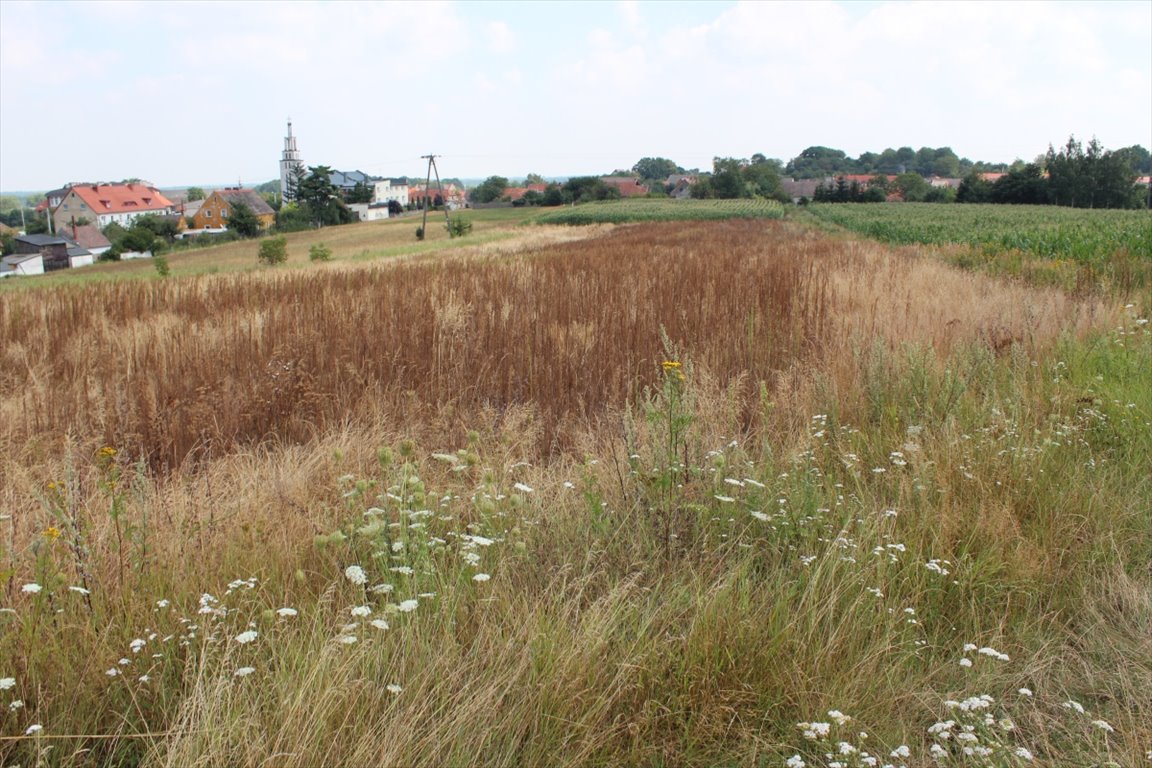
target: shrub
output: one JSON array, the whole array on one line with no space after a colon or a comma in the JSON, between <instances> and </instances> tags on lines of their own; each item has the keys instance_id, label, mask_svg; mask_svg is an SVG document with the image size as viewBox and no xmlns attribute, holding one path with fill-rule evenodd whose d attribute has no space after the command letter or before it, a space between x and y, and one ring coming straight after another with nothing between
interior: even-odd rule
<instances>
[{"instance_id":1,"label":"shrub","mask_svg":"<svg viewBox=\"0 0 1152 768\"><path fill-rule=\"evenodd\" d=\"M156 255L153 260L153 264L158 274L162 277L168 277L170 274L170 267L166 257L162 255Z\"/></svg>"},{"instance_id":2,"label":"shrub","mask_svg":"<svg viewBox=\"0 0 1152 768\"><path fill-rule=\"evenodd\" d=\"M471 232L473 226L471 221L464 220L462 217L456 217L450 221L448 227L449 233L451 238L461 237L465 236Z\"/></svg>"},{"instance_id":3,"label":"shrub","mask_svg":"<svg viewBox=\"0 0 1152 768\"><path fill-rule=\"evenodd\" d=\"M309 250L309 260L313 262L326 262L332 260L332 254L331 249L327 247L324 243L318 243L311 246Z\"/></svg>"},{"instance_id":4,"label":"shrub","mask_svg":"<svg viewBox=\"0 0 1152 768\"><path fill-rule=\"evenodd\" d=\"M417 239L423 241L425 232L424 233L424 228L424 226L417 227L415 234Z\"/></svg>"},{"instance_id":5,"label":"shrub","mask_svg":"<svg viewBox=\"0 0 1152 768\"><path fill-rule=\"evenodd\" d=\"M258 254L259 261L270 266L274 266L286 262L288 256L286 236L281 235L268 238L261 242Z\"/></svg>"}]
</instances>

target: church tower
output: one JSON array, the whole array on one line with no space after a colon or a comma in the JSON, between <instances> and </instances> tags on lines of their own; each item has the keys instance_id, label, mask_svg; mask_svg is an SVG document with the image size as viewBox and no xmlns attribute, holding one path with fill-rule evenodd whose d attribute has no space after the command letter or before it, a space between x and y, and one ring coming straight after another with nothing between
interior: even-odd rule
<instances>
[{"instance_id":1,"label":"church tower","mask_svg":"<svg viewBox=\"0 0 1152 768\"><path fill-rule=\"evenodd\" d=\"M280 185L281 199L286 202L295 198L294 190L290 190L290 185L289 181L295 168L301 164L301 156L296 143L296 139L292 133L292 125L290 117L287 123L287 135L284 140L284 148L280 165Z\"/></svg>"}]
</instances>

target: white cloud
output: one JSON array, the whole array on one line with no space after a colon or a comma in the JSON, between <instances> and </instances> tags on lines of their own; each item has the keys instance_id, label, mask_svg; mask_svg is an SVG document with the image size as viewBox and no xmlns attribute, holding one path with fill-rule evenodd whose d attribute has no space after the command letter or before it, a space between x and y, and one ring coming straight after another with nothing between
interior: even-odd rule
<instances>
[{"instance_id":1,"label":"white cloud","mask_svg":"<svg viewBox=\"0 0 1152 768\"><path fill-rule=\"evenodd\" d=\"M513 52L516 48L516 44L515 35L506 23L502 21L495 21L487 23L486 28L488 46L489 50L496 53L508 53Z\"/></svg>"}]
</instances>

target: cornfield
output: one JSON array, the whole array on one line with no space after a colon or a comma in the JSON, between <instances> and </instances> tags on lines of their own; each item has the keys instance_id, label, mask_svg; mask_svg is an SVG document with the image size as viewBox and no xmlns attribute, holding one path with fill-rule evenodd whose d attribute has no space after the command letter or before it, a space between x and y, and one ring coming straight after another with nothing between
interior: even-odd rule
<instances>
[{"instance_id":1,"label":"cornfield","mask_svg":"<svg viewBox=\"0 0 1152 768\"><path fill-rule=\"evenodd\" d=\"M767 200L684 200L662 199L630 199L583 204L546 212L536 218L537 223L548 224L581 225L600 223L623 223L698 220L722 220L736 218L767 219L783 219L786 215L786 209L778 202Z\"/></svg>"}]
</instances>

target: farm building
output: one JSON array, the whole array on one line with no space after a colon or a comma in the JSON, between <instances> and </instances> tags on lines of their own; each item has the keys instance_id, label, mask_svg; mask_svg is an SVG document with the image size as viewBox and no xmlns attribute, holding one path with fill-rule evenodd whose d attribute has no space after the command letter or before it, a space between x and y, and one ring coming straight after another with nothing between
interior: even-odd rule
<instances>
[{"instance_id":1,"label":"farm building","mask_svg":"<svg viewBox=\"0 0 1152 768\"><path fill-rule=\"evenodd\" d=\"M135 218L144 215L164 215L172 213L174 205L158 189L144 183L104 184L80 185L70 187L52 214L55 230L65 229L72 224L85 220L101 229L114 222L128 228Z\"/></svg>"},{"instance_id":2,"label":"farm building","mask_svg":"<svg viewBox=\"0 0 1152 768\"><path fill-rule=\"evenodd\" d=\"M198 230L227 228L227 220L231 215L233 205L237 202L244 202L259 219L261 227L267 229L275 222L275 212L254 189L242 188L225 188L212 192L202 203L194 215L189 221L190 229Z\"/></svg>"},{"instance_id":3,"label":"farm building","mask_svg":"<svg viewBox=\"0 0 1152 768\"><path fill-rule=\"evenodd\" d=\"M45 273L43 257L38 254L14 254L0 258L0 277L37 275Z\"/></svg>"}]
</instances>

